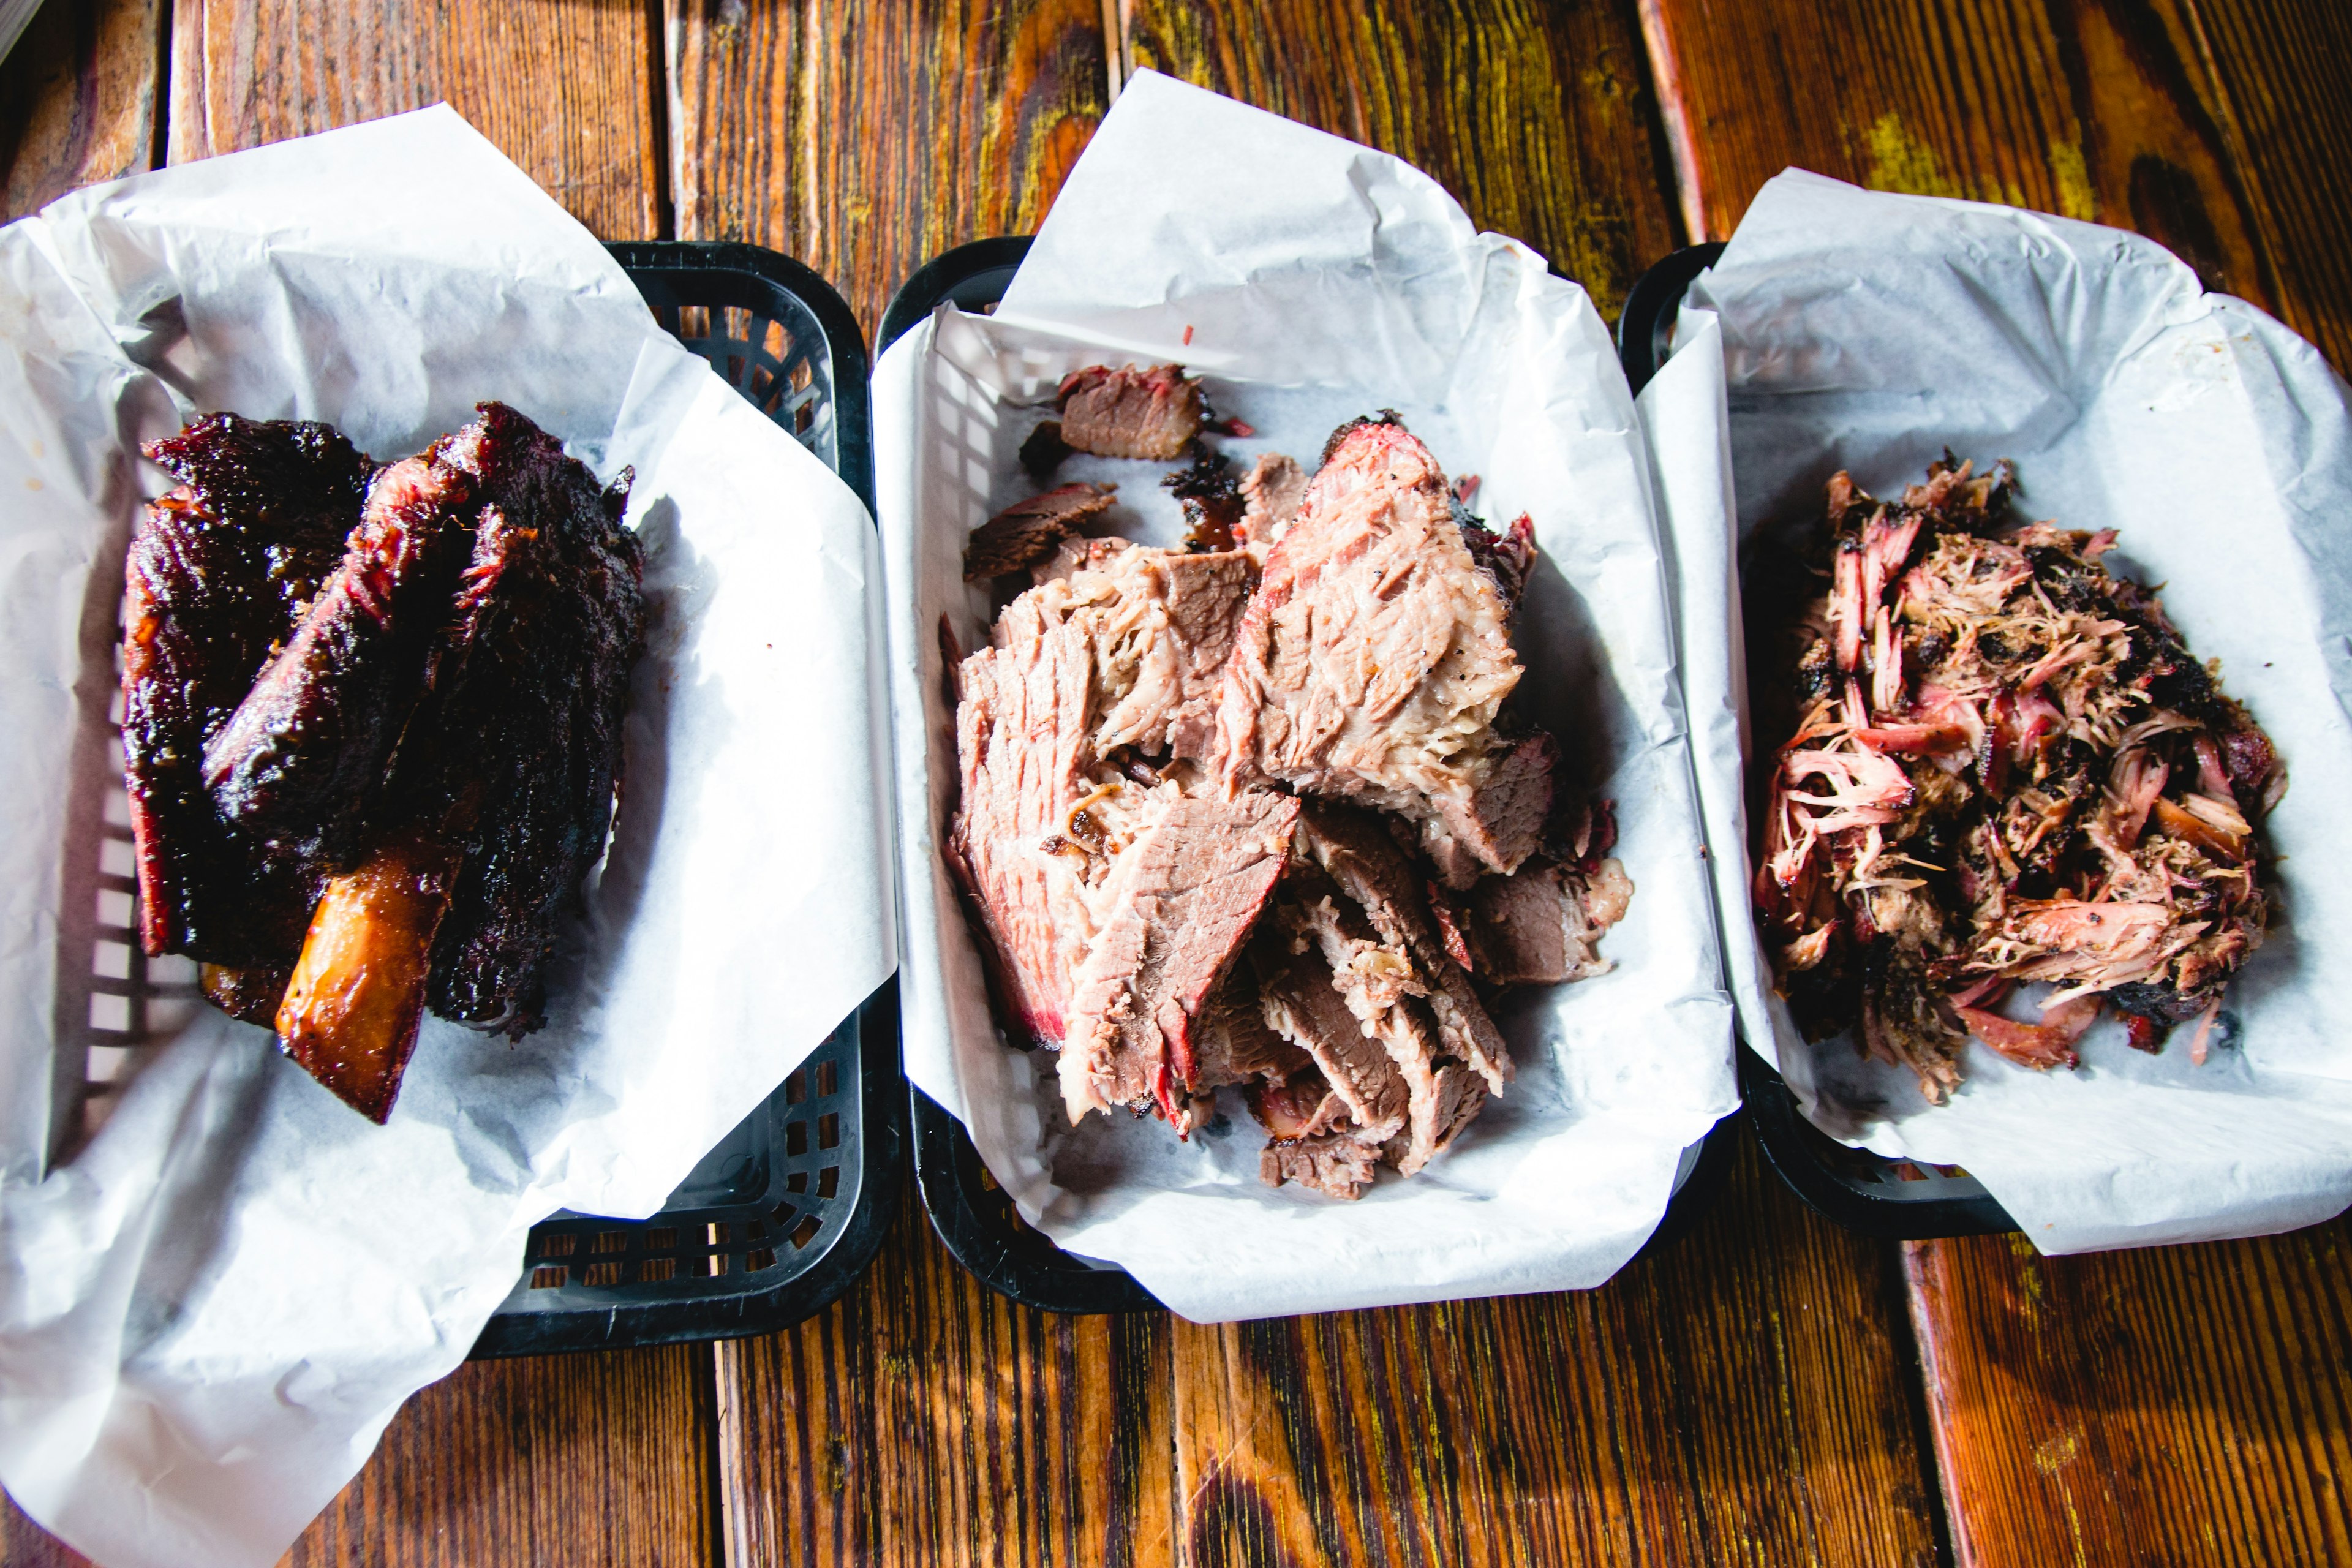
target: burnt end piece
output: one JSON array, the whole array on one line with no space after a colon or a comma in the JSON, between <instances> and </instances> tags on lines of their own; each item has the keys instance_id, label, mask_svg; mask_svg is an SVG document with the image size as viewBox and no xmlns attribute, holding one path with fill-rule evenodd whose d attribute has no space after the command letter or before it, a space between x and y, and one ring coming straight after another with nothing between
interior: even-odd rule
<instances>
[{"instance_id":1,"label":"burnt end piece","mask_svg":"<svg viewBox=\"0 0 2352 1568\"><path fill-rule=\"evenodd\" d=\"M963 574L968 582L1024 569L1052 554L1080 525L1109 508L1117 487L1071 483L1013 504L975 529L967 542Z\"/></svg>"},{"instance_id":2,"label":"burnt end piece","mask_svg":"<svg viewBox=\"0 0 2352 1568\"><path fill-rule=\"evenodd\" d=\"M1197 450L1192 464L1163 478L1162 484L1181 503L1188 525L1187 548L1198 552L1226 552L1235 548L1237 526L1243 518L1246 502L1223 455L1204 449Z\"/></svg>"},{"instance_id":3,"label":"burnt end piece","mask_svg":"<svg viewBox=\"0 0 2352 1568\"><path fill-rule=\"evenodd\" d=\"M224 820L284 851L316 856L340 866L356 855L358 831L383 779L386 761L420 689L425 655L463 563L476 481L448 461L446 440L425 453L392 465L374 477L358 528L290 639L204 751L204 779Z\"/></svg>"},{"instance_id":4,"label":"burnt end piece","mask_svg":"<svg viewBox=\"0 0 2352 1568\"><path fill-rule=\"evenodd\" d=\"M465 855L433 949L429 1003L437 1015L477 1024L495 1023L517 1038L541 1022L543 975L558 917L603 849L611 823L630 671L642 647L646 620L639 542L622 524L626 479L607 490L556 439L511 409L486 403L476 424L451 439L450 461L471 476L484 504L453 618L431 647L425 696L394 761L390 795L409 820L443 835Z\"/></svg>"},{"instance_id":5,"label":"burnt end piece","mask_svg":"<svg viewBox=\"0 0 2352 1568\"><path fill-rule=\"evenodd\" d=\"M1524 512L1502 531L1492 531L1475 519L1457 499L1452 502L1455 521L1474 561L1493 579L1507 606L1516 611L1536 556L1531 518Z\"/></svg>"},{"instance_id":6,"label":"burnt end piece","mask_svg":"<svg viewBox=\"0 0 2352 1568\"><path fill-rule=\"evenodd\" d=\"M123 741L141 894L141 942L151 956L178 951L215 964L288 966L299 944L320 874L303 856L278 852L217 817L202 778L205 744L229 718L336 563L359 513L373 464L331 426L309 422L258 422L215 413L147 447L147 456L180 481L180 487L150 505L147 524L128 552L123 620Z\"/></svg>"},{"instance_id":7,"label":"burnt end piece","mask_svg":"<svg viewBox=\"0 0 2352 1568\"><path fill-rule=\"evenodd\" d=\"M1117 458L1171 460L1182 455L1199 434L1207 414L1200 383L1185 377L1180 365L1165 364L1148 368L1092 366L1066 376L1057 395L1061 416L1060 440L1075 450Z\"/></svg>"},{"instance_id":8,"label":"burnt end piece","mask_svg":"<svg viewBox=\"0 0 2352 1568\"><path fill-rule=\"evenodd\" d=\"M1062 437L1062 428L1059 421L1048 420L1037 425L1024 441L1018 455L1022 467L1041 483L1048 480L1060 463L1071 454L1072 449Z\"/></svg>"}]
</instances>

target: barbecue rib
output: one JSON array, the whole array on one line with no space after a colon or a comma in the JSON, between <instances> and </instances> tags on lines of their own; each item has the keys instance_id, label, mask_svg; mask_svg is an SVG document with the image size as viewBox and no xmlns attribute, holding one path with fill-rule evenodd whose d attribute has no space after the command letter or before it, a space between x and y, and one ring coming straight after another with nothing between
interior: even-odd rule
<instances>
[{"instance_id":1,"label":"barbecue rib","mask_svg":"<svg viewBox=\"0 0 2352 1568\"><path fill-rule=\"evenodd\" d=\"M644 635L637 542L620 524L626 484L606 490L551 437L503 405L484 404L466 428L380 472L329 427L208 416L148 450L183 486L156 502L129 559L124 622L125 747L149 952L184 952L204 961L205 992L237 1017L275 1021L283 1047L330 1088L374 1121L387 1116L425 1010L520 1034L537 1026L556 917L602 849L610 822L628 675Z\"/></svg>"},{"instance_id":2,"label":"barbecue rib","mask_svg":"<svg viewBox=\"0 0 2352 1568\"><path fill-rule=\"evenodd\" d=\"M417 693L425 647L463 563L473 478L446 461L446 439L426 453L394 464L376 474L343 554L286 645L204 751L204 779L224 820L278 847L338 862L349 859L384 773L386 759Z\"/></svg>"},{"instance_id":3,"label":"barbecue rib","mask_svg":"<svg viewBox=\"0 0 2352 1568\"><path fill-rule=\"evenodd\" d=\"M228 969L290 963L323 874L314 857L275 847L215 813L202 776L201 757L336 566L373 466L329 426L304 422L256 422L215 413L145 448L181 484L154 502L127 556L122 644L125 761L139 878L142 945L151 956L176 951Z\"/></svg>"},{"instance_id":4,"label":"barbecue rib","mask_svg":"<svg viewBox=\"0 0 2352 1568\"><path fill-rule=\"evenodd\" d=\"M429 925L431 965L414 978L437 1015L521 1036L541 1024L544 970L561 909L601 852L610 824L628 674L642 644L644 619L637 542L620 523L626 485L604 491L559 442L509 407L485 403L476 422L436 447L436 455L482 502L462 584L436 616L419 681L424 698L407 722L370 834L379 845L415 843L449 866L439 915ZM280 1037L292 1040L293 1014L280 1010ZM344 950L364 955L368 944L346 940ZM354 875L373 875L375 850Z\"/></svg>"}]
</instances>

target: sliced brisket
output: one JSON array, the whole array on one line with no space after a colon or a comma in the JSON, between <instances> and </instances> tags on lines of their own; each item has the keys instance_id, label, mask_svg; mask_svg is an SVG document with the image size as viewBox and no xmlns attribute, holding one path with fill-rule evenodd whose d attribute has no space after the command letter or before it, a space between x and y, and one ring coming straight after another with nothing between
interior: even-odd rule
<instances>
[{"instance_id":1,"label":"sliced brisket","mask_svg":"<svg viewBox=\"0 0 2352 1568\"><path fill-rule=\"evenodd\" d=\"M1241 524L1235 531L1238 539L1261 550L1276 542L1296 514L1307 489L1307 477L1296 460L1279 452L1262 454L1241 481L1240 489L1244 505Z\"/></svg>"},{"instance_id":2,"label":"sliced brisket","mask_svg":"<svg viewBox=\"0 0 2352 1568\"><path fill-rule=\"evenodd\" d=\"M1346 1108L1346 1124L1375 1146L1404 1128L1409 1097L1406 1082L1382 1046L1369 1035L1342 995L1331 967L1317 943L1294 939L1311 918L1296 904L1287 904L1252 947L1250 956L1266 1020L1286 1040L1310 1055L1323 1082ZM1268 1122L1269 1131L1286 1136L1280 1127Z\"/></svg>"},{"instance_id":3,"label":"sliced brisket","mask_svg":"<svg viewBox=\"0 0 2352 1568\"><path fill-rule=\"evenodd\" d=\"M1509 742L1495 734L1496 715L1523 673L1508 637L1508 602L1494 576L1476 563L1464 539L1443 474L1424 446L1396 423L1360 423L1339 431L1290 527L1267 554L1261 589L1242 622L1219 700L1217 763L1230 787L1258 777L1394 811L1416 823L1449 885L1466 886L1479 869L1512 871L1534 848L1549 805L1552 749L1539 741Z\"/></svg>"},{"instance_id":4,"label":"sliced brisket","mask_svg":"<svg viewBox=\"0 0 2352 1568\"><path fill-rule=\"evenodd\" d=\"M1633 889L1619 860L1607 858L1591 875L1550 861L1531 861L1510 877L1486 877L1469 893L1466 934L1480 977L1494 984L1548 984L1578 981L1609 972L1613 965L1598 952L1599 941L1626 911Z\"/></svg>"},{"instance_id":5,"label":"sliced brisket","mask_svg":"<svg viewBox=\"0 0 2352 1568\"><path fill-rule=\"evenodd\" d=\"M1108 509L1115 498L1116 486L1070 483L1013 504L974 530L967 543L963 574L968 581L983 579L1027 568L1051 555L1081 524Z\"/></svg>"},{"instance_id":6,"label":"sliced brisket","mask_svg":"<svg viewBox=\"0 0 2352 1568\"><path fill-rule=\"evenodd\" d=\"M1185 377L1180 365L1165 364L1139 370L1131 364L1118 370L1098 365L1075 372L1063 381L1058 398L1061 414L1059 440L1072 449L1107 457L1171 460L1181 456L1198 435L1205 416L1205 405L1199 383Z\"/></svg>"},{"instance_id":7,"label":"sliced brisket","mask_svg":"<svg viewBox=\"0 0 2352 1568\"><path fill-rule=\"evenodd\" d=\"M988 939L982 945L1008 1025L1028 1043L1058 1043L1065 1031L1075 944L1056 931L1053 885L1062 867L1048 840L1060 840L1093 760L1087 731L1092 643L1084 626L1044 616L1033 596L1026 594L1007 607L995 646L971 655L957 669L961 796L945 847Z\"/></svg>"},{"instance_id":8,"label":"sliced brisket","mask_svg":"<svg viewBox=\"0 0 2352 1568\"><path fill-rule=\"evenodd\" d=\"M1333 1132L1300 1140L1270 1142L1261 1154L1260 1178L1270 1186L1294 1182L1338 1199L1355 1201L1374 1178L1379 1151L1344 1132Z\"/></svg>"},{"instance_id":9,"label":"sliced brisket","mask_svg":"<svg viewBox=\"0 0 2352 1568\"><path fill-rule=\"evenodd\" d=\"M1068 1030L1059 1066L1066 1104L1074 1122L1094 1108L1157 1106L1172 1120L1179 1119L1178 1090L1198 1077L1192 1028L1255 924L1286 863L1299 803L1273 792L1253 791L1231 799L1179 797L1118 856L1105 884L1108 909L1072 984Z\"/></svg>"}]
</instances>

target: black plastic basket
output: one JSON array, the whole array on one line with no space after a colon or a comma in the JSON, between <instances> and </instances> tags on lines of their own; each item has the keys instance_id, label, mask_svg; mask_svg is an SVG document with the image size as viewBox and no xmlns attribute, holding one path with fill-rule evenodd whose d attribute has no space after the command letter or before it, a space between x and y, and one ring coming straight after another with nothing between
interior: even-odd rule
<instances>
[{"instance_id":1,"label":"black plastic basket","mask_svg":"<svg viewBox=\"0 0 2352 1568\"><path fill-rule=\"evenodd\" d=\"M1780 1074L1759 1055L1743 1044L1739 1062L1742 1098L1768 1161L1808 1205L1846 1228L1881 1238L1926 1239L2015 1231L2018 1226L1978 1181L1960 1169L1892 1159L1841 1144L1809 1123ZM1725 251L1723 243L1710 243L1678 249L1644 272L1630 291L1616 330L1621 359L1633 390L1638 394L1669 357L1677 310L1691 283Z\"/></svg>"},{"instance_id":2,"label":"black plastic basket","mask_svg":"<svg viewBox=\"0 0 2352 1568\"><path fill-rule=\"evenodd\" d=\"M962 1124L919 1089L909 1089L918 1190L940 1238L960 1263L996 1291L1030 1307L1067 1314L1138 1310L1160 1305L1123 1269L1075 1258L1021 1220L1011 1199L992 1179ZM974 313L992 309L1030 247L1028 237L1003 237L976 241L947 251L913 273L886 311L878 353L948 301ZM1718 1122L1686 1160L1662 1221L1639 1255L1645 1257L1680 1237L1710 1205L1730 1167L1734 1114Z\"/></svg>"},{"instance_id":3,"label":"black plastic basket","mask_svg":"<svg viewBox=\"0 0 2352 1568\"><path fill-rule=\"evenodd\" d=\"M812 1315L840 1295L872 1259L897 1205L903 1141L895 979L865 1002L764 1103L705 1155L656 1215L631 1222L561 1212L531 1230L522 1279L488 1322L470 1354L489 1357L714 1339L775 1331ZM857 322L839 296L814 272L779 254L743 245L640 242L610 246L663 325L840 476L872 508L872 454L866 350Z\"/></svg>"}]
</instances>

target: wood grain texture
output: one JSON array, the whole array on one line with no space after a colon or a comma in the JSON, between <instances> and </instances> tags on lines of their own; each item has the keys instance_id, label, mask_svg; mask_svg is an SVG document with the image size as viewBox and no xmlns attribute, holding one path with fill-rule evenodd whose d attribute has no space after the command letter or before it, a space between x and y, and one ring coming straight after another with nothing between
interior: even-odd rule
<instances>
[{"instance_id":1,"label":"wood grain texture","mask_svg":"<svg viewBox=\"0 0 2352 1568\"><path fill-rule=\"evenodd\" d=\"M171 162L182 163L446 101L585 225L606 239L657 237L663 233L656 12L635 0L397 0L356 7L329 0L175 0L173 19L168 148Z\"/></svg>"},{"instance_id":2,"label":"wood grain texture","mask_svg":"<svg viewBox=\"0 0 2352 1568\"><path fill-rule=\"evenodd\" d=\"M2187 24L2210 70L2209 96L2250 196L2257 233L2272 261L2282 315L2322 349L2339 370L2352 370L2352 205L2345 200L2344 169L2352 155L2352 6L2313 0L2181 0Z\"/></svg>"},{"instance_id":3,"label":"wood grain texture","mask_svg":"<svg viewBox=\"0 0 2352 1568\"><path fill-rule=\"evenodd\" d=\"M2341 1219L2295 1236L2053 1259L2039 1257L2019 1237L1993 1237L1914 1244L1905 1258L1915 1317L1928 1354L1927 1385L1958 1563L1963 1568L2090 1563L2305 1564L2352 1562L2352 1520L2344 1491L2352 1473L2352 1227Z\"/></svg>"},{"instance_id":4,"label":"wood grain texture","mask_svg":"<svg viewBox=\"0 0 2352 1568\"><path fill-rule=\"evenodd\" d=\"M83 0L44 5L0 68L0 223L25 216L77 186L144 171L152 163L161 70L162 0Z\"/></svg>"},{"instance_id":5,"label":"wood grain texture","mask_svg":"<svg viewBox=\"0 0 2352 1568\"><path fill-rule=\"evenodd\" d=\"M2172 247L2212 286L2273 306L2277 294L2247 189L2230 151L2188 0L1836 0L1737 5L1703 0L1642 0L1655 68L1679 84L1679 117L1689 135L1685 205L1703 217L1708 238L1727 238L1761 184L1791 164L1881 189L1998 201L2135 229Z\"/></svg>"},{"instance_id":6,"label":"wood grain texture","mask_svg":"<svg viewBox=\"0 0 2352 1568\"><path fill-rule=\"evenodd\" d=\"M0 1493L0 1568L90 1568L89 1560L62 1543L25 1515L5 1493Z\"/></svg>"},{"instance_id":7,"label":"wood grain texture","mask_svg":"<svg viewBox=\"0 0 2352 1568\"><path fill-rule=\"evenodd\" d=\"M1811 1215L1768 1174L1744 1131L1739 1162L1722 1201L1692 1234L1596 1290L1204 1328L1174 1323L1172 1361L1183 1562L1206 1568L1220 1564L1930 1564L1937 1559L1931 1476L1898 1305L1895 1259L1887 1248L1839 1232Z\"/></svg>"},{"instance_id":8,"label":"wood grain texture","mask_svg":"<svg viewBox=\"0 0 2352 1568\"><path fill-rule=\"evenodd\" d=\"M403 1568L484 1563L528 1563L539 1568L626 1563L635 1568L704 1568L719 1560L710 1436L715 1425L709 1347L674 1347L464 1363L449 1378L421 1392L396 1416L369 1463L290 1551L284 1568L361 1563Z\"/></svg>"},{"instance_id":9,"label":"wood grain texture","mask_svg":"<svg viewBox=\"0 0 2352 1568\"><path fill-rule=\"evenodd\" d=\"M1120 1568L1169 1562L1171 1510L1167 1318L1160 1313L1077 1319L1040 1313L996 1296L962 1269L939 1242L911 1194L874 1267L845 1298L809 1322L775 1336L719 1345L719 1447L727 1554L731 1568L1019 1568L1066 1564Z\"/></svg>"},{"instance_id":10,"label":"wood grain texture","mask_svg":"<svg viewBox=\"0 0 2352 1568\"><path fill-rule=\"evenodd\" d=\"M1588 289L1604 315L1613 318L1633 279L1678 243L1664 143L1644 72L1641 37L1631 0L1449 0L1437 4L1328 0L1124 0L1122 70L1155 68L1405 158L1446 185L1479 226L1525 241Z\"/></svg>"},{"instance_id":11,"label":"wood grain texture","mask_svg":"<svg viewBox=\"0 0 2352 1568\"><path fill-rule=\"evenodd\" d=\"M369 1463L294 1545L280 1568L331 1564L376 1568L453 1568L465 1564L530 1563L535 1568L706 1568L719 1561L711 1457L714 1415L710 1349L696 1346L465 1363L447 1379L421 1392L395 1416ZM87 1563L0 1498L0 1568L83 1568Z\"/></svg>"},{"instance_id":12,"label":"wood grain texture","mask_svg":"<svg viewBox=\"0 0 2352 1568\"><path fill-rule=\"evenodd\" d=\"M1034 231L1108 104L1102 0L670 0L677 233L684 238L750 241L793 255L824 274L845 294L872 336L891 295L914 269L946 247L984 237Z\"/></svg>"}]
</instances>

